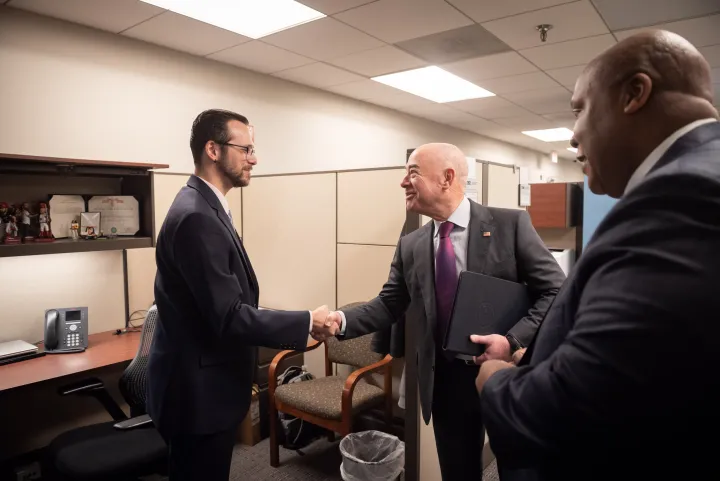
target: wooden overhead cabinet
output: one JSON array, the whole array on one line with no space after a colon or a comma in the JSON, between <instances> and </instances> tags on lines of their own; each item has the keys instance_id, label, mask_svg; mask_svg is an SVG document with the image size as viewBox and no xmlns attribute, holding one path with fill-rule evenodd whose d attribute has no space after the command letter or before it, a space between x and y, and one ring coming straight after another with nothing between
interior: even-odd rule
<instances>
[{"instance_id":1,"label":"wooden overhead cabinet","mask_svg":"<svg viewBox=\"0 0 720 481\"><path fill-rule=\"evenodd\" d=\"M582 193L582 187L577 183L542 183L531 185L531 204L527 209L535 228L564 228L573 227L578 224L580 217Z\"/></svg>"}]
</instances>

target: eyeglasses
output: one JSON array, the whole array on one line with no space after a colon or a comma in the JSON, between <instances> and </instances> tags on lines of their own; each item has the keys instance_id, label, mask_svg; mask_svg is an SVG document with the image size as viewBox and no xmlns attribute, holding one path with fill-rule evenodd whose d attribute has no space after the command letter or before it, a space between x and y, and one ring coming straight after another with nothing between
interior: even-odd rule
<instances>
[{"instance_id":1,"label":"eyeglasses","mask_svg":"<svg viewBox=\"0 0 720 481\"><path fill-rule=\"evenodd\" d=\"M251 145L247 146L240 145L226 142L216 142L219 143L217 144L230 146L238 148L242 150L246 153L246 160L251 157L255 157L256 151L255 147Z\"/></svg>"}]
</instances>

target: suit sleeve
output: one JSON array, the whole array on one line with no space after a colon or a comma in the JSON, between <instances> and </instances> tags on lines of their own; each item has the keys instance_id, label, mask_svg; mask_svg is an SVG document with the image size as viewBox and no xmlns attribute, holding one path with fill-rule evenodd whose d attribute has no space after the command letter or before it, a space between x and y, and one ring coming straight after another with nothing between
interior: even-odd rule
<instances>
[{"instance_id":1,"label":"suit sleeve","mask_svg":"<svg viewBox=\"0 0 720 481\"><path fill-rule=\"evenodd\" d=\"M405 280L402 258L402 248L403 240L401 239L398 243L394 257L390 267L389 277L378 296L367 303L344 311L347 322L344 338L353 338L391 327L396 322L403 316L409 305L410 299Z\"/></svg>"},{"instance_id":2,"label":"suit sleeve","mask_svg":"<svg viewBox=\"0 0 720 481\"><path fill-rule=\"evenodd\" d=\"M713 346L720 332L716 318L718 305L716 272L720 272L720 257L716 252L720 239L717 216L720 211L720 189L676 175L670 181L646 180L637 190L657 192L661 195L635 195L608 220L613 225L598 236L586 253L592 252L592 265L583 265L589 276L578 298L573 327L553 354L538 364L499 371L486 382L480 397L484 420L493 451L506 467L522 468L558 456L569 459L605 449L609 446L630 450L660 436L667 440L669 430L679 429L683 416L696 410L703 402L708 375L713 376ZM563 304L552 308L559 316L570 317L562 310L574 307ZM677 419L677 427L665 421L673 414Z\"/></svg>"},{"instance_id":3,"label":"suit sleeve","mask_svg":"<svg viewBox=\"0 0 720 481\"><path fill-rule=\"evenodd\" d=\"M532 225L528 212L521 211L518 220L515 249L519 280L526 283L535 301L527 314L508 332L525 346L529 345L552 302L566 278L565 274Z\"/></svg>"},{"instance_id":4,"label":"suit sleeve","mask_svg":"<svg viewBox=\"0 0 720 481\"><path fill-rule=\"evenodd\" d=\"M307 346L308 328L308 311L282 311L260 310L242 302L243 292L235 273L231 271L231 256L238 255L235 247L224 228L216 219L201 213L193 213L182 220L175 234L173 256L176 266L193 295L202 315L202 320L217 337L231 336L244 344L262 346L279 349L287 348L303 350Z\"/></svg>"}]
</instances>

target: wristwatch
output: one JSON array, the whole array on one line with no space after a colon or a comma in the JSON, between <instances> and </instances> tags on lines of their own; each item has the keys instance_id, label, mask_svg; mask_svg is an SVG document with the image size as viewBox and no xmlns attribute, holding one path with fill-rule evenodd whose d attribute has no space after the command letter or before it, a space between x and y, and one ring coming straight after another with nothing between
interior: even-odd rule
<instances>
[{"instance_id":1,"label":"wristwatch","mask_svg":"<svg viewBox=\"0 0 720 481\"><path fill-rule=\"evenodd\" d=\"M509 341L510 347L510 354L512 355L518 350L523 348L523 346L513 335L509 334L505 336L508 341Z\"/></svg>"}]
</instances>

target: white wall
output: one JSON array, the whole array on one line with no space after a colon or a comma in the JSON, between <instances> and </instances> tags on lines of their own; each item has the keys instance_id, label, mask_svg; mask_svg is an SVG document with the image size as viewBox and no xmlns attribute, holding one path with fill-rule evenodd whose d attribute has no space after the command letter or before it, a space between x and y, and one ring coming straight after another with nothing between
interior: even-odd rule
<instances>
[{"instance_id":1,"label":"white wall","mask_svg":"<svg viewBox=\"0 0 720 481\"><path fill-rule=\"evenodd\" d=\"M543 154L362 102L134 40L5 7L0 7L0 152L107 160L169 163L173 172L192 172L192 161L188 145L191 120L203 109L221 107L244 113L256 127L260 162L255 172L263 174L336 170L404 165L406 149L434 140L457 144L468 155L479 159L516 164L553 170L571 163L551 164Z\"/></svg>"}]
</instances>

